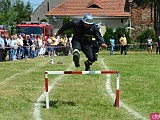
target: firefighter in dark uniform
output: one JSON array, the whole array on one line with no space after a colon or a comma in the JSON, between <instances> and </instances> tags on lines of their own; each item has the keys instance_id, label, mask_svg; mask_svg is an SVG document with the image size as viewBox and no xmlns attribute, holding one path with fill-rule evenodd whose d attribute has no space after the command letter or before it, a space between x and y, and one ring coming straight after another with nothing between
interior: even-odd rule
<instances>
[{"instance_id":1,"label":"firefighter in dark uniform","mask_svg":"<svg viewBox=\"0 0 160 120\"><path fill-rule=\"evenodd\" d=\"M98 25L94 24L93 17L91 14L87 13L87 15L86 13L82 19L78 21L74 20L62 26L56 34L56 36L60 35L61 34L65 31L71 29L74 31L74 35L72 40L73 50L73 60L75 64L76 67L79 67L80 65L79 61L80 57L80 56L79 52L81 51L85 54L88 59L84 62L85 66L85 71L89 71L90 69L90 65L97 60L96 56L97 50L95 50L93 46L94 46L93 43L96 43L98 46L98 50L99 48L99 44L102 47L106 48L107 46L104 41L104 40L99 31ZM92 37L93 39L94 37L96 42L94 42L92 41Z\"/></svg>"}]
</instances>

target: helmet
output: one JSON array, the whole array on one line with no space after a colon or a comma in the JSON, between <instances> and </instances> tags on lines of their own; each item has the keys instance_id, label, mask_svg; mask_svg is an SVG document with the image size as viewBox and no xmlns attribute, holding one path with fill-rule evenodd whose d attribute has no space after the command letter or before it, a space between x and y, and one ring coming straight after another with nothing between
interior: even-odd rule
<instances>
[{"instance_id":1,"label":"helmet","mask_svg":"<svg viewBox=\"0 0 160 120\"><path fill-rule=\"evenodd\" d=\"M87 15L86 13L82 19L83 22L87 24L91 24L89 25L94 24L93 17L91 14L87 13Z\"/></svg>"}]
</instances>

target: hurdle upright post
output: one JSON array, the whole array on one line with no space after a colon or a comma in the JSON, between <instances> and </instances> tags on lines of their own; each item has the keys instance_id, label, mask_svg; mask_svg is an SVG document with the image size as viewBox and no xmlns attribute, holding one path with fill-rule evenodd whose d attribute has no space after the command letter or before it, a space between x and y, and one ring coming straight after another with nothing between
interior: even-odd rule
<instances>
[{"instance_id":1,"label":"hurdle upright post","mask_svg":"<svg viewBox=\"0 0 160 120\"><path fill-rule=\"evenodd\" d=\"M49 109L49 99L48 86L48 72L45 72L45 86L46 98L46 108Z\"/></svg>"},{"instance_id":2,"label":"hurdle upright post","mask_svg":"<svg viewBox=\"0 0 160 120\"><path fill-rule=\"evenodd\" d=\"M115 103L115 107L119 107L119 102L120 96L119 83L119 77L120 77L119 73L117 73L116 80L116 96Z\"/></svg>"}]
</instances>

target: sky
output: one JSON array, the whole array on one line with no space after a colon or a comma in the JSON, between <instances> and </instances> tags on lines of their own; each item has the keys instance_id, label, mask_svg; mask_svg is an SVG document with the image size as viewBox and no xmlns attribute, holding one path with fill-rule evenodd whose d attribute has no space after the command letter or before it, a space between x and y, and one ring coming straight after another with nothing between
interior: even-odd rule
<instances>
[{"instance_id":1,"label":"sky","mask_svg":"<svg viewBox=\"0 0 160 120\"><path fill-rule=\"evenodd\" d=\"M29 1L33 7L33 11L34 10L45 0L23 0L23 1L25 4Z\"/></svg>"}]
</instances>

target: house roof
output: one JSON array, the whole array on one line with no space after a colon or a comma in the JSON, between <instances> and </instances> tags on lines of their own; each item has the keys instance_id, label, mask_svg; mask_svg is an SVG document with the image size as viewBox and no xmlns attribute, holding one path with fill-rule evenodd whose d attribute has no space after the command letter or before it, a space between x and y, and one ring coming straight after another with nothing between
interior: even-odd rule
<instances>
[{"instance_id":1,"label":"house roof","mask_svg":"<svg viewBox=\"0 0 160 120\"><path fill-rule=\"evenodd\" d=\"M129 13L125 11L124 12L125 4L126 0L65 0L57 6L48 12L47 11L46 16L82 16L87 13L89 13L93 15L94 16L98 16L105 17L103 16L113 17L117 17L122 16L126 17L129 16Z\"/></svg>"}]
</instances>

